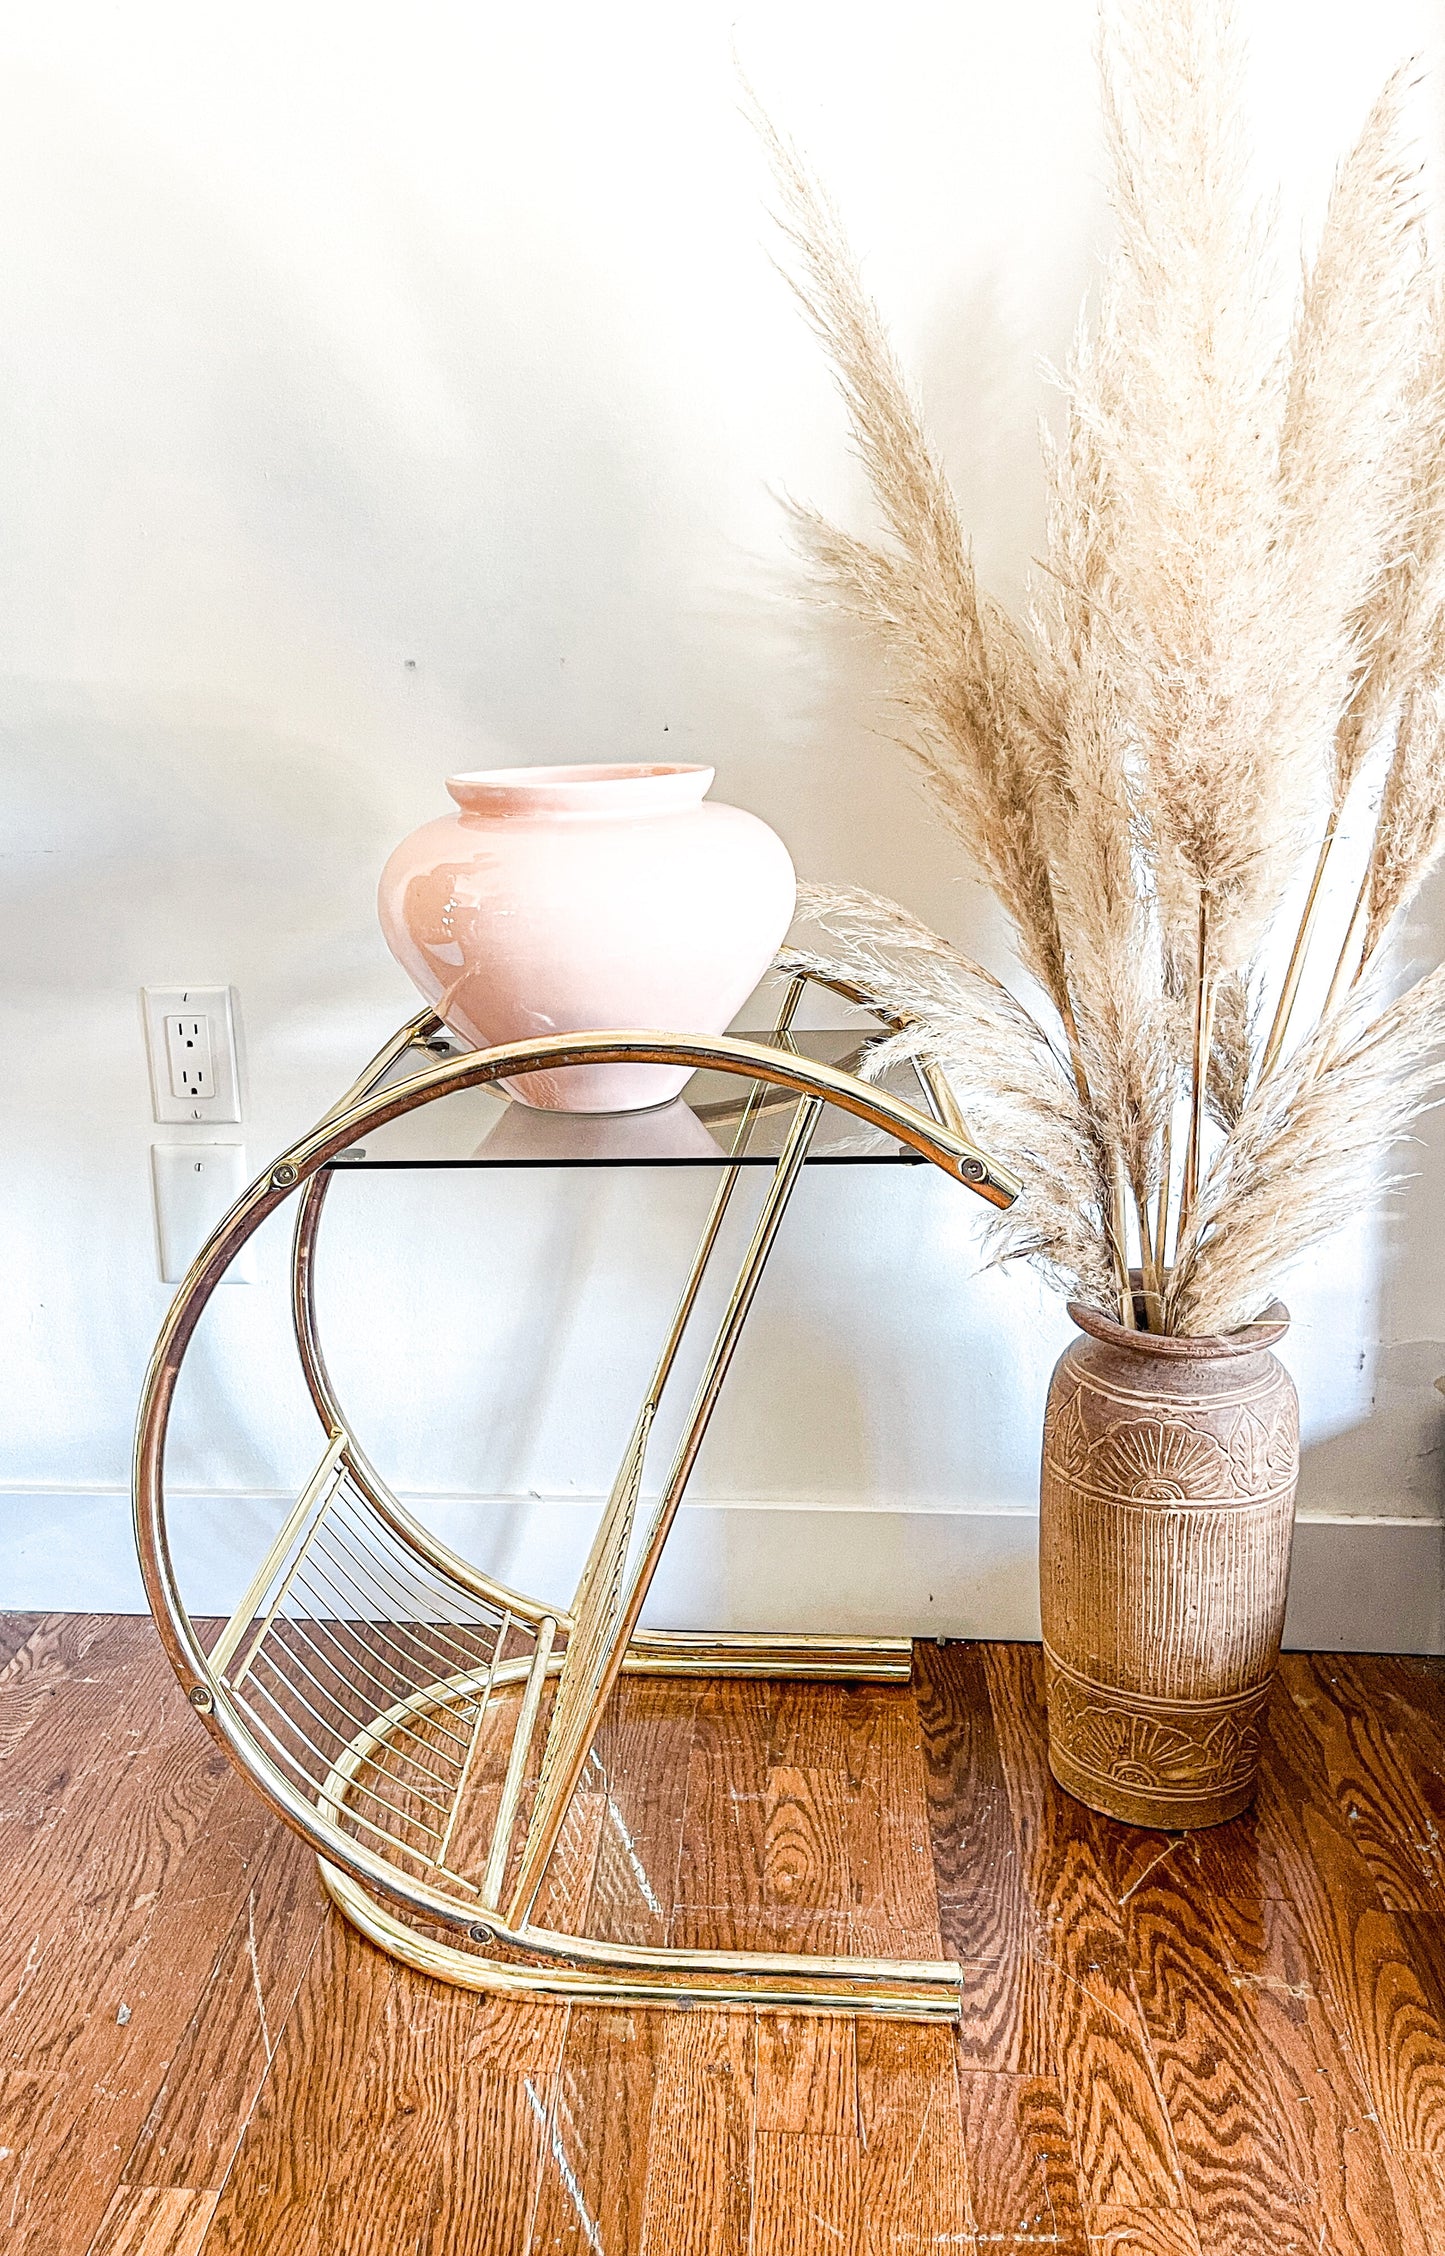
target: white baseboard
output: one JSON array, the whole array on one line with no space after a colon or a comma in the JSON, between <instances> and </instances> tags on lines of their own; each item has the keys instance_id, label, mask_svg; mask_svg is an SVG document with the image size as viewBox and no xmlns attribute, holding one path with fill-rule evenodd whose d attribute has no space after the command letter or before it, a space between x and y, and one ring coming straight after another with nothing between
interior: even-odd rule
<instances>
[{"instance_id":1,"label":"white baseboard","mask_svg":"<svg viewBox=\"0 0 1445 2256\"><path fill-rule=\"evenodd\" d=\"M653 1626L1038 1639L1037 1521L1017 1511L872 1510L789 1504L696 1504L682 1509L644 1618ZM1286 1643L1294 1649L1445 1652L1445 1526L1431 1520L1311 1515L1298 1521ZM126 1495L119 1489L0 1491L0 1608L14 1610L143 1611ZM552 1498L410 1498L413 1508L454 1547L514 1584L562 1602L575 1581L595 1520L596 1505ZM279 1494L210 1492L173 1497L170 1522L178 1570L193 1613L225 1613L235 1603L287 1504Z\"/></svg>"}]
</instances>

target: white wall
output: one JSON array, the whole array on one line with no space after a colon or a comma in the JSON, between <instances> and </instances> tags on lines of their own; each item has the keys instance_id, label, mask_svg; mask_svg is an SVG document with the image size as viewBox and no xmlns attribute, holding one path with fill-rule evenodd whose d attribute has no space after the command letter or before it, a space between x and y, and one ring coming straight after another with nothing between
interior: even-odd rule
<instances>
[{"instance_id":1,"label":"white wall","mask_svg":"<svg viewBox=\"0 0 1445 2256\"><path fill-rule=\"evenodd\" d=\"M146 1161L152 1126L136 995L143 982L231 982L245 1029L248 1145L256 1166L316 1114L413 1003L375 928L373 881L392 842L443 804L443 774L484 760L677 755L717 763L718 790L772 820L805 872L890 890L1000 962L1000 929L882 737L871 670L799 602L770 488L865 511L826 371L769 260L765 173L739 109L732 51L831 181L950 458L988 577L1014 597L1040 535L1035 426L1103 231L1088 0L687 1L503 8L490 0L216 8L55 0L0 32L0 855L6 1079L0 1365L0 1603L135 1603L122 1501L134 1400L167 1293L156 1278ZM974 1276L980 1210L940 1180L832 1173L810 1180L703 1468L665 1594L671 1615L1027 1630L1038 1418L1067 1320L1026 1274ZM643 1186L446 1182L347 1185L328 1284L340 1368L375 1451L410 1493L503 1498L464 1531L489 1557L560 1578L606 1480L699 1187L667 1183L664 1226L638 1236ZM1391 1214L1290 1280L1310 1514L1380 1523L1315 1577L1311 1635L1420 1643L1436 1634L1441 1406L1444 1149L1435 1128ZM173 1474L187 1491L198 1585L215 1602L314 1444L285 1348L276 1248L259 1287L226 1287L189 1381ZM1424 0L1240 0L1255 33L1261 135L1293 225L1312 210L1376 83L1403 52L1440 46L1440 9ZM1438 891L1417 933L1423 954L1441 945Z\"/></svg>"}]
</instances>

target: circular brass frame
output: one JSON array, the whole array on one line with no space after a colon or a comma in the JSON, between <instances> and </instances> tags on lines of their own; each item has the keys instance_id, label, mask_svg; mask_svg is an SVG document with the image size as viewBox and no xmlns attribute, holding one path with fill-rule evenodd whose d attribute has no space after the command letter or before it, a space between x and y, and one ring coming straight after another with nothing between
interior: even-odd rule
<instances>
[{"instance_id":1,"label":"circular brass frame","mask_svg":"<svg viewBox=\"0 0 1445 2256\"><path fill-rule=\"evenodd\" d=\"M401 1870L340 1825L349 1775L343 1762L317 1805L298 1790L260 1745L200 1642L178 1584L168 1537L164 1488L166 1438L179 1372L210 1296L254 1231L290 1197L301 1201L294 1255L293 1315L304 1374L323 1427L346 1440L352 1479L397 1535L440 1571L535 1627L550 1616L565 1629L568 1615L482 1575L406 1512L366 1462L336 1400L317 1341L313 1292L315 1240L331 1160L388 1122L459 1091L549 1067L605 1061L706 1067L829 1102L884 1131L996 1206L1011 1204L1019 1184L946 1119L932 1120L885 1092L792 1052L737 1038L610 1032L563 1035L444 1058L378 1090L377 1081L441 1022L425 1010L399 1031L338 1106L270 1163L219 1222L175 1296L152 1354L140 1402L133 1466L135 1534L148 1600L171 1664L204 1725L281 1820L315 1848L332 1899L365 1934L409 1963L470 1988L656 2002L769 2000L798 2009L873 2010L927 2017L958 2011L960 1972L953 1964L632 1949L505 1923L497 1913ZM755 1638L745 1673L868 1674L868 1640ZM751 1641L657 1636L639 1641L620 1664L630 1672L705 1669ZM509 1956L492 1961L416 1934L395 1912L486 1938ZM880 1675L900 1674L900 1641L877 1640ZM392 1725L383 1712L371 1726L378 1746Z\"/></svg>"}]
</instances>

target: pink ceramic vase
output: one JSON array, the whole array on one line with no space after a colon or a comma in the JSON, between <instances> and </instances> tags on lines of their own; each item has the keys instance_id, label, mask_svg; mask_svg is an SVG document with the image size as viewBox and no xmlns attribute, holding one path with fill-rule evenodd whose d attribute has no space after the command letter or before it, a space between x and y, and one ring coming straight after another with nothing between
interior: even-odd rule
<instances>
[{"instance_id":1,"label":"pink ceramic vase","mask_svg":"<svg viewBox=\"0 0 1445 2256\"><path fill-rule=\"evenodd\" d=\"M459 812L424 825L398 846L381 875L378 910L388 947L444 1020L477 1048L583 1029L715 1034L724 1030L767 969L794 913L795 877L788 853L774 833L753 814L704 801L714 770L678 765L581 765L492 770L447 779ZM689 1078L687 1068L589 1064L524 1076L504 1086L529 1104L567 1112L628 1111L668 1102Z\"/></svg>"}]
</instances>

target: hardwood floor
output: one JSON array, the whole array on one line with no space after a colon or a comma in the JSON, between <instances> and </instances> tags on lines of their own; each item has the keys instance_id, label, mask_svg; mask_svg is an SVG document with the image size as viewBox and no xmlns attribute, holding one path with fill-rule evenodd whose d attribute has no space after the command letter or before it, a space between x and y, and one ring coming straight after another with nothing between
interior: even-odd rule
<instances>
[{"instance_id":1,"label":"hardwood floor","mask_svg":"<svg viewBox=\"0 0 1445 2256\"><path fill-rule=\"evenodd\" d=\"M194 1725L145 1618L0 1618L0 2245L20 2256L883 2256L1438 2256L1445 2234L1445 1663L1294 1655L1283 1665L1258 1807L1232 1826L1186 1838L1105 1825L1059 1792L1046 1771L1039 1654L1024 1646L920 1646L912 1688L627 1682L604 1728L561 1884L594 1932L624 1939L961 1957L968 1980L960 2028L770 2014L602 2011L491 2003L428 1983L375 1952L324 1907L311 1857L269 1817Z\"/></svg>"}]
</instances>

